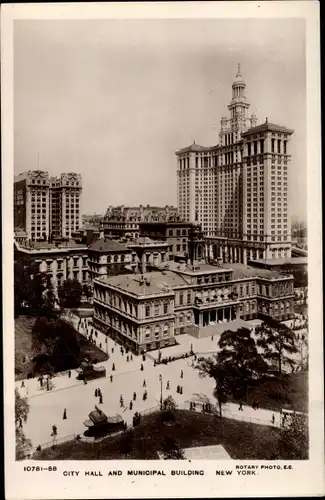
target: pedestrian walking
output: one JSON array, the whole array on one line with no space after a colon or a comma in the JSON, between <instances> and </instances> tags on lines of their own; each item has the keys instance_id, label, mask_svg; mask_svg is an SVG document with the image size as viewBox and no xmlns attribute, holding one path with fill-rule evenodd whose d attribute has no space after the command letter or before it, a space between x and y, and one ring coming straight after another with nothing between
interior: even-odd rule
<instances>
[{"instance_id":1,"label":"pedestrian walking","mask_svg":"<svg viewBox=\"0 0 325 500\"><path fill-rule=\"evenodd\" d=\"M54 425L52 427L52 436L56 436L57 434L57 427L58 426Z\"/></svg>"},{"instance_id":2,"label":"pedestrian walking","mask_svg":"<svg viewBox=\"0 0 325 500\"><path fill-rule=\"evenodd\" d=\"M113 377L114 376L110 375L110 380L111 384L113 381Z\"/></svg>"},{"instance_id":3,"label":"pedestrian walking","mask_svg":"<svg viewBox=\"0 0 325 500\"><path fill-rule=\"evenodd\" d=\"M100 343L99 346L100 349L102 349L102 343Z\"/></svg>"},{"instance_id":4,"label":"pedestrian walking","mask_svg":"<svg viewBox=\"0 0 325 500\"><path fill-rule=\"evenodd\" d=\"M22 418L19 418L19 427L22 428L23 426Z\"/></svg>"},{"instance_id":5,"label":"pedestrian walking","mask_svg":"<svg viewBox=\"0 0 325 500\"><path fill-rule=\"evenodd\" d=\"M133 357L131 353L130 358L130 360L133 361Z\"/></svg>"},{"instance_id":6,"label":"pedestrian walking","mask_svg":"<svg viewBox=\"0 0 325 500\"><path fill-rule=\"evenodd\" d=\"M273 412L272 417L272 421L271 419L273 425L275 422L275 416Z\"/></svg>"},{"instance_id":7,"label":"pedestrian walking","mask_svg":"<svg viewBox=\"0 0 325 500\"><path fill-rule=\"evenodd\" d=\"M181 370L181 374L180 377L183 378L183 370Z\"/></svg>"},{"instance_id":8,"label":"pedestrian walking","mask_svg":"<svg viewBox=\"0 0 325 500\"><path fill-rule=\"evenodd\" d=\"M112 371L115 371L115 364L113 363L112 367Z\"/></svg>"},{"instance_id":9,"label":"pedestrian walking","mask_svg":"<svg viewBox=\"0 0 325 500\"><path fill-rule=\"evenodd\" d=\"M141 371L143 371L144 367L143 368L143 364L141 364L141 369L140 367Z\"/></svg>"},{"instance_id":10,"label":"pedestrian walking","mask_svg":"<svg viewBox=\"0 0 325 500\"><path fill-rule=\"evenodd\" d=\"M103 404L103 397L101 393L100 392L99 399L99 404Z\"/></svg>"},{"instance_id":11,"label":"pedestrian walking","mask_svg":"<svg viewBox=\"0 0 325 500\"><path fill-rule=\"evenodd\" d=\"M136 398L136 392L134 392L133 395L133 399L135 402Z\"/></svg>"},{"instance_id":12,"label":"pedestrian walking","mask_svg":"<svg viewBox=\"0 0 325 500\"><path fill-rule=\"evenodd\" d=\"M67 419L67 411L65 407L63 414L63 420Z\"/></svg>"},{"instance_id":13,"label":"pedestrian walking","mask_svg":"<svg viewBox=\"0 0 325 500\"><path fill-rule=\"evenodd\" d=\"M180 394L183 394L183 388L181 385L180 390Z\"/></svg>"},{"instance_id":14,"label":"pedestrian walking","mask_svg":"<svg viewBox=\"0 0 325 500\"><path fill-rule=\"evenodd\" d=\"M166 390L170 390L170 385L169 381L167 381Z\"/></svg>"},{"instance_id":15,"label":"pedestrian walking","mask_svg":"<svg viewBox=\"0 0 325 500\"><path fill-rule=\"evenodd\" d=\"M95 397L98 397L98 390L96 387L95 392Z\"/></svg>"},{"instance_id":16,"label":"pedestrian walking","mask_svg":"<svg viewBox=\"0 0 325 500\"><path fill-rule=\"evenodd\" d=\"M68 377L71 378L71 370L69 370L68 373Z\"/></svg>"},{"instance_id":17,"label":"pedestrian walking","mask_svg":"<svg viewBox=\"0 0 325 500\"><path fill-rule=\"evenodd\" d=\"M143 383L143 387L146 387L146 381L144 378Z\"/></svg>"},{"instance_id":18,"label":"pedestrian walking","mask_svg":"<svg viewBox=\"0 0 325 500\"><path fill-rule=\"evenodd\" d=\"M112 353L114 353L114 347L112 347L111 350Z\"/></svg>"},{"instance_id":19,"label":"pedestrian walking","mask_svg":"<svg viewBox=\"0 0 325 500\"><path fill-rule=\"evenodd\" d=\"M144 391L143 396L143 397L144 402L147 398L147 391Z\"/></svg>"},{"instance_id":20,"label":"pedestrian walking","mask_svg":"<svg viewBox=\"0 0 325 500\"><path fill-rule=\"evenodd\" d=\"M22 380L21 387L22 388L26 387L25 386L24 380L23 382Z\"/></svg>"},{"instance_id":21,"label":"pedestrian walking","mask_svg":"<svg viewBox=\"0 0 325 500\"><path fill-rule=\"evenodd\" d=\"M85 377L84 380L84 385L87 385L87 381Z\"/></svg>"},{"instance_id":22,"label":"pedestrian walking","mask_svg":"<svg viewBox=\"0 0 325 500\"><path fill-rule=\"evenodd\" d=\"M239 404L239 408L238 409L239 411L243 411L243 406L241 401Z\"/></svg>"},{"instance_id":23,"label":"pedestrian walking","mask_svg":"<svg viewBox=\"0 0 325 500\"><path fill-rule=\"evenodd\" d=\"M130 400L129 409L132 410L133 406L132 400L131 402Z\"/></svg>"},{"instance_id":24,"label":"pedestrian walking","mask_svg":"<svg viewBox=\"0 0 325 500\"><path fill-rule=\"evenodd\" d=\"M129 362L129 356L127 354L126 361Z\"/></svg>"},{"instance_id":25,"label":"pedestrian walking","mask_svg":"<svg viewBox=\"0 0 325 500\"><path fill-rule=\"evenodd\" d=\"M180 390L180 386L178 384L177 387L176 391L178 394Z\"/></svg>"},{"instance_id":26,"label":"pedestrian walking","mask_svg":"<svg viewBox=\"0 0 325 500\"><path fill-rule=\"evenodd\" d=\"M122 394L120 397L120 406L123 407L124 406L124 402Z\"/></svg>"}]
</instances>

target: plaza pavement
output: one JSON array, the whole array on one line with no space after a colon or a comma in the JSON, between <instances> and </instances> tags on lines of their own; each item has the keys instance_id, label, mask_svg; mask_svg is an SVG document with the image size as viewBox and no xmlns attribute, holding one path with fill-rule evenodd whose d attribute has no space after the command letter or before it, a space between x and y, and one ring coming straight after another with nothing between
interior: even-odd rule
<instances>
[{"instance_id":1,"label":"plaza pavement","mask_svg":"<svg viewBox=\"0 0 325 500\"><path fill-rule=\"evenodd\" d=\"M21 388L21 381L16 382L16 386L22 395L27 395L30 407L28 419L24 427L25 433L32 441L33 447L51 442L52 425L56 425L58 430L58 439L75 434L82 434L86 429L83 423L99 401L94 394L96 388L100 388L103 395L103 404L99 406L109 416L120 414L128 425L132 424L133 415L137 411L145 412L160 405L161 390L160 375L162 376L163 399L172 394L179 408L189 408L190 401L196 401L196 407L199 412L202 408L201 404L207 402L216 403L213 395L214 381L208 377L199 377L198 371L192 367L192 358L184 358L164 365L154 366L153 360L146 356L146 361L142 361L142 356L133 356L133 361L126 362L126 354L121 354L119 345L98 331L96 340L97 346L101 342L104 351L109 353L110 359L101 363L107 370L106 378L90 381L85 385L83 381L76 380L76 371L72 369L70 379L67 372L53 378L53 387L50 391L46 391L46 383L42 390L37 379L24 380L25 388ZM243 411L239 411L237 404L229 403L223 405L223 416L264 425L271 425L272 415L275 415L275 426L280 426L280 413L262 409L254 410L250 407L243 405ZM177 385L181 385L184 389L182 395L176 392ZM213 342L209 339L203 339L207 345L216 344L217 339ZM148 395L147 400L143 401L143 393L146 389ZM78 318L72 318L74 325L78 328ZM125 406L121 408L120 403L121 394L123 397ZM64 408L67 413L67 419L63 420ZM132 399L133 406L131 411L128 405ZM86 330L80 329L82 335L87 335ZM136 392L136 401L133 401L133 392ZM112 371L112 363L114 362L116 370ZM147 387L142 387L145 379ZM113 381L108 377L113 374ZM168 391L167 387L168 380L170 387ZM141 372L141 363L144 368ZM183 370L183 378L180 377Z\"/></svg>"}]
</instances>

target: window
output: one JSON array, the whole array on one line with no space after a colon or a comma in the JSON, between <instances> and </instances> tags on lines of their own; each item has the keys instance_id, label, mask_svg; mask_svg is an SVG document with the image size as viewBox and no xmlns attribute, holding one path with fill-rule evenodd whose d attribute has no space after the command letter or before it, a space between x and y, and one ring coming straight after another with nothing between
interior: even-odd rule
<instances>
[{"instance_id":1,"label":"window","mask_svg":"<svg viewBox=\"0 0 325 500\"><path fill-rule=\"evenodd\" d=\"M145 338L148 339L149 339L151 335L151 331L150 327L146 327L145 332Z\"/></svg>"},{"instance_id":2,"label":"window","mask_svg":"<svg viewBox=\"0 0 325 500\"><path fill-rule=\"evenodd\" d=\"M168 329L168 324L165 324L163 328L163 334L164 336L168 336L168 332L169 328Z\"/></svg>"},{"instance_id":3,"label":"window","mask_svg":"<svg viewBox=\"0 0 325 500\"><path fill-rule=\"evenodd\" d=\"M180 293L179 298L179 304L182 305L183 305L184 301L184 298L183 293Z\"/></svg>"},{"instance_id":4,"label":"window","mask_svg":"<svg viewBox=\"0 0 325 500\"><path fill-rule=\"evenodd\" d=\"M164 304L164 314L167 314L168 312L168 304L166 301Z\"/></svg>"},{"instance_id":5,"label":"window","mask_svg":"<svg viewBox=\"0 0 325 500\"><path fill-rule=\"evenodd\" d=\"M169 236L173 236L173 231L171 228L169 231Z\"/></svg>"},{"instance_id":6,"label":"window","mask_svg":"<svg viewBox=\"0 0 325 500\"><path fill-rule=\"evenodd\" d=\"M150 307L149 305L145 307L145 316L148 317L150 316Z\"/></svg>"},{"instance_id":7,"label":"window","mask_svg":"<svg viewBox=\"0 0 325 500\"><path fill-rule=\"evenodd\" d=\"M190 304L191 302L191 293L188 293L187 296L187 304Z\"/></svg>"},{"instance_id":8,"label":"window","mask_svg":"<svg viewBox=\"0 0 325 500\"><path fill-rule=\"evenodd\" d=\"M160 328L157 324L154 331L155 335L155 337L159 337L160 333Z\"/></svg>"},{"instance_id":9,"label":"window","mask_svg":"<svg viewBox=\"0 0 325 500\"><path fill-rule=\"evenodd\" d=\"M275 139L271 139L271 152L274 153L275 151Z\"/></svg>"},{"instance_id":10,"label":"window","mask_svg":"<svg viewBox=\"0 0 325 500\"><path fill-rule=\"evenodd\" d=\"M159 311L160 313L159 308L160 310L160 305L159 303L155 303L154 308L154 312L155 316L159 316Z\"/></svg>"}]
</instances>

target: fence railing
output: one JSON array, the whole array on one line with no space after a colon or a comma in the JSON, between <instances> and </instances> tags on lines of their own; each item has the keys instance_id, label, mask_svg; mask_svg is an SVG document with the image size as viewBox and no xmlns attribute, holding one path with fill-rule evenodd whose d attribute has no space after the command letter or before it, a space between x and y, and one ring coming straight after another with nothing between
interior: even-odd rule
<instances>
[{"instance_id":1,"label":"fence railing","mask_svg":"<svg viewBox=\"0 0 325 500\"><path fill-rule=\"evenodd\" d=\"M71 434L60 438L41 444L31 448L30 453L33 453L38 450L36 449L38 448L42 449L40 450L46 449L59 444L76 439L77 434Z\"/></svg>"}]
</instances>

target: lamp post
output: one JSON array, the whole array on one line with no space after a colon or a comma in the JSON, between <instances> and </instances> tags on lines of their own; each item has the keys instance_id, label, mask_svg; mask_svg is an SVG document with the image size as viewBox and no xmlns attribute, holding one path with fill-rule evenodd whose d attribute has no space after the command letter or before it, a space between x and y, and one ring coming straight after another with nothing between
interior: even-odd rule
<instances>
[{"instance_id":1,"label":"lamp post","mask_svg":"<svg viewBox=\"0 0 325 500\"><path fill-rule=\"evenodd\" d=\"M163 386L163 379L161 374L160 373L159 378L161 386L161 390L160 403L160 409L162 412L163 404L163 398L162 394Z\"/></svg>"}]
</instances>

